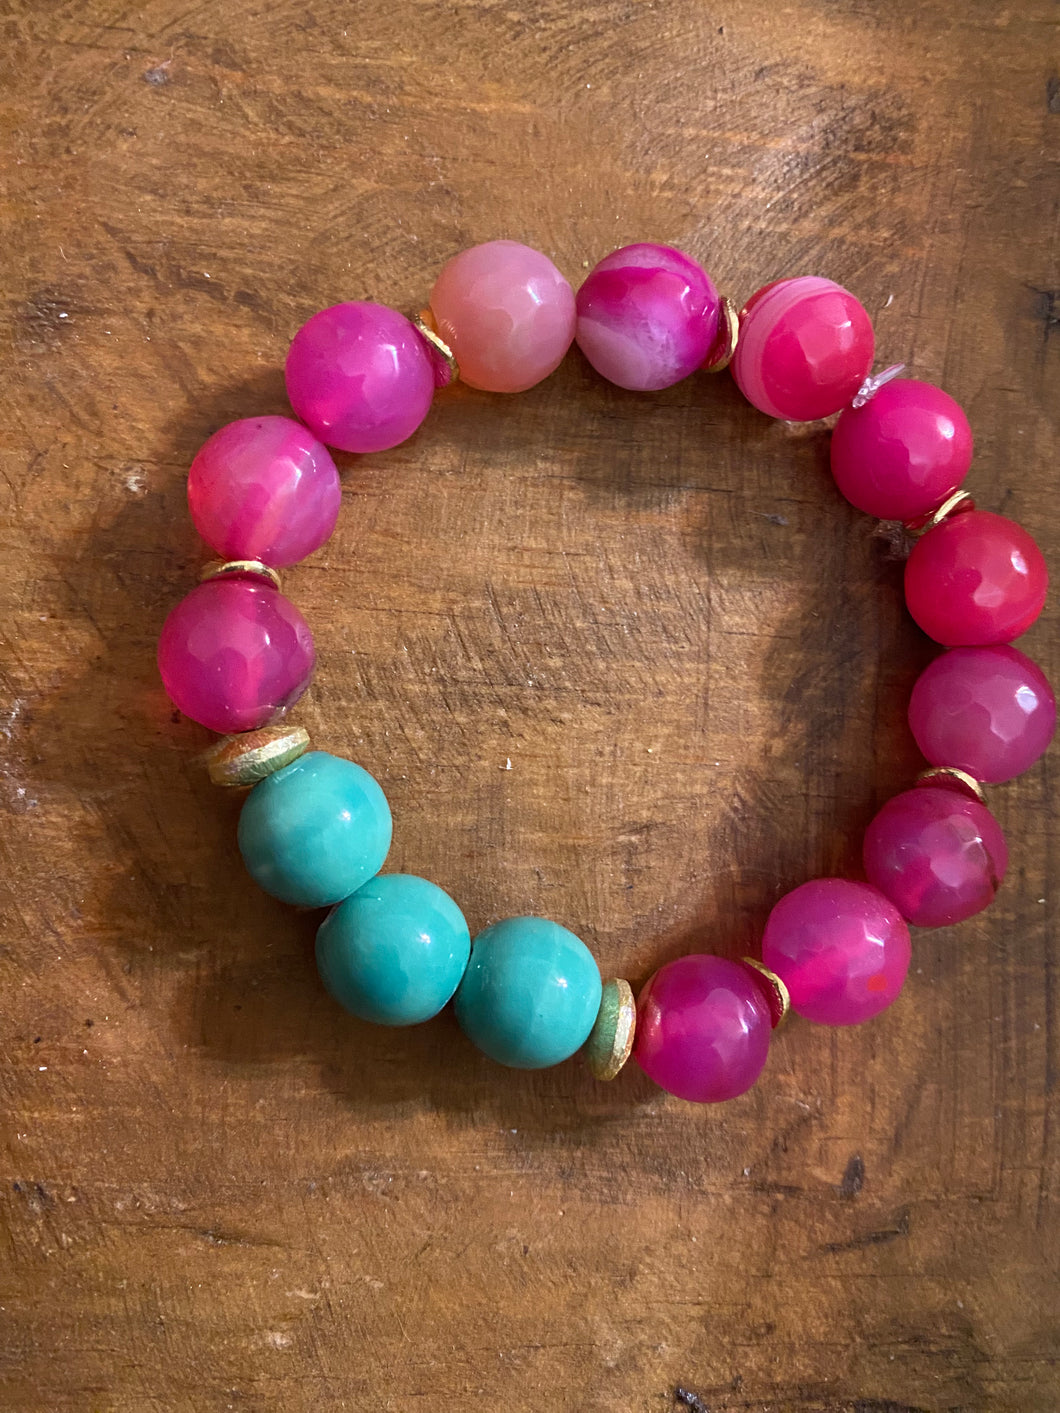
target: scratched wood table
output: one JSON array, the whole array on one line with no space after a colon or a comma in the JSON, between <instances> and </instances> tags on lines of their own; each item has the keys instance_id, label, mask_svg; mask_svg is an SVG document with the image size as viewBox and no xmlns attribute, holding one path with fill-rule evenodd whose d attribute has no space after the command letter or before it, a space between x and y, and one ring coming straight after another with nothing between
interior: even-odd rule
<instances>
[{"instance_id":1,"label":"scratched wood table","mask_svg":"<svg viewBox=\"0 0 1060 1413\"><path fill-rule=\"evenodd\" d=\"M872 1025L841 1033L796 1021L778 1035L762 1082L740 1101L702 1110L666 1098L633 1067L608 1088L575 1062L541 1073L507 1073L473 1052L449 1016L405 1033L347 1019L324 994L311 961L316 922L256 892L233 843L239 802L209 785L200 759L209 736L169 708L153 666L157 629L207 557L186 516L184 476L196 446L225 420L284 410L281 362L294 329L319 306L363 295L418 309L441 262L469 243L505 235L546 250L574 283L609 248L645 237L684 246L737 298L786 273L826 273L859 293L876 322L879 354L945 386L970 409L978 450L969 485L982 504L1020 518L1059 563L1056 217L1060 121L1056 8L1045 0L895 1L534 4L226 0L213 4L11 1L0 7L5 361L0 437L3 1128L0 1406L9 1413L391 1410L1055 1410L1058 1406L1056 755L991 797L1014 857L997 905L964 927L919 934L904 996ZM779 894L813 875L858 871L859 834L876 807L921 768L903 717L908 689L933 650L905 617L894 546L838 497L827 473L827 429L774 424L744 405L726 374L646 397L606 386L575 353L550 380L518 399L446 391L415 438L391 453L341 460L344 507L336 537L285 581L316 632L320 668L294 719L381 779L397 820L389 867L431 877L461 901L473 930L513 912L551 915L588 939L605 971L637 983L686 950L749 951ZM1060 680L1055 600L1025 645Z\"/></svg>"}]
</instances>

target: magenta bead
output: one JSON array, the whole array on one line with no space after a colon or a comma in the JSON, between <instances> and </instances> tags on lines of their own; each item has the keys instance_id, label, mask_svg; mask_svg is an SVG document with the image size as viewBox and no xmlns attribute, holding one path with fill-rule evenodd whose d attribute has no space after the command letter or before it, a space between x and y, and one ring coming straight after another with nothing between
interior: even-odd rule
<instances>
[{"instance_id":1,"label":"magenta bead","mask_svg":"<svg viewBox=\"0 0 1060 1413\"><path fill-rule=\"evenodd\" d=\"M999 825L985 806L955 790L937 787L916 787L889 800L870 823L864 840L864 861L867 878L889 898L908 921L919 927L930 928L959 922L981 911L992 901L1007 869L1007 848Z\"/></svg>"},{"instance_id":2,"label":"magenta bead","mask_svg":"<svg viewBox=\"0 0 1060 1413\"><path fill-rule=\"evenodd\" d=\"M906 565L905 592L909 612L920 627L936 641L949 646L982 646L1008 642L1028 629L1042 611L1048 587L1048 571L1038 545L1023 528L1011 520L989 512L972 510L952 516L917 540Z\"/></svg>"},{"instance_id":3,"label":"magenta bead","mask_svg":"<svg viewBox=\"0 0 1060 1413\"><path fill-rule=\"evenodd\" d=\"M240 732L257 729L284 712L301 696L312 676L315 657L310 629L296 607L271 585L248 578L208 580L194 589L169 613L158 642L158 665L167 694L183 714L216 732Z\"/></svg>"},{"instance_id":4,"label":"magenta bead","mask_svg":"<svg viewBox=\"0 0 1060 1413\"><path fill-rule=\"evenodd\" d=\"M638 999L633 1055L640 1067L659 1087L680 1098L697 1102L721 1102L742 1094L754 1084L767 1059L771 1025L769 1008L761 991L741 965L715 956L699 954L683 956L663 966L648 980Z\"/></svg>"},{"instance_id":5,"label":"magenta bead","mask_svg":"<svg viewBox=\"0 0 1060 1413\"><path fill-rule=\"evenodd\" d=\"M212 435L197 453L188 475L188 501L193 521L201 537L225 559L257 559L277 568L296 563L321 546L333 532L341 504L341 490L337 470L328 450L306 427L284 416L267 416L231 422Z\"/></svg>"},{"instance_id":6,"label":"magenta bead","mask_svg":"<svg viewBox=\"0 0 1060 1413\"><path fill-rule=\"evenodd\" d=\"M953 648L929 664L915 684L909 704L909 723L919 748L930 764L960 768L985 784L1008 781L1031 767L1044 753L1053 737L1056 720L1055 697L1045 676L1036 663L1010 645Z\"/></svg>"},{"instance_id":7,"label":"magenta bead","mask_svg":"<svg viewBox=\"0 0 1060 1413\"><path fill-rule=\"evenodd\" d=\"M459 253L444 265L430 295L430 308L441 338L449 345L459 366L461 380L473 387L490 391L512 393L529 389L553 372L569 349L574 335L574 296L569 284L547 255L511 240L497 240L474 246Z\"/></svg>"},{"instance_id":8,"label":"magenta bead","mask_svg":"<svg viewBox=\"0 0 1060 1413\"><path fill-rule=\"evenodd\" d=\"M635 390L658 390L675 384L703 365L716 339L721 301L712 281L697 261L667 245L641 243L615 250L596 265L578 290L576 341L596 371L620 387Z\"/></svg>"},{"instance_id":9,"label":"magenta bead","mask_svg":"<svg viewBox=\"0 0 1060 1413\"><path fill-rule=\"evenodd\" d=\"M734 378L746 398L761 411L772 417L793 421L808 421L830 416L852 400L870 370L874 352L874 333L867 313L855 297L833 281L817 277L803 277L778 281L757 291L741 311L739 339L731 365Z\"/></svg>"},{"instance_id":10,"label":"magenta bead","mask_svg":"<svg viewBox=\"0 0 1060 1413\"><path fill-rule=\"evenodd\" d=\"M892 381L879 388L861 408L846 407L841 413L831 438L831 469L840 491L857 509L884 519L913 520L931 513L962 483L972 460L973 440L967 418L957 402L940 389L926 382L909 379Z\"/></svg>"},{"instance_id":11,"label":"magenta bead","mask_svg":"<svg viewBox=\"0 0 1060 1413\"><path fill-rule=\"evenodd\" d=\"M354 301L326 308L309 319L296 333L286 359L285 373L288 395L294 411L325 444L346 451L364 453L390 449L409 437L420 426L430 407L434 390L434 372L420 336L409 320L394 310L372 302Z\"/></svg>"},{"instance_id":12,"label":"magenta bead","mask_svg":"<svg viewBox=\"0 0 1060 1413\"><path fill-rule=\"evenodd\" d=\"M766 966L780 977L789 990L792 1010L812 1021L835 1026L863 1023L889 1006L900 992L910 965L911 948L908 928L894 905L877 888L836 877L809 881L783 896L770 913L763 936L762 957Z\"/></svg>"}]
</instances>

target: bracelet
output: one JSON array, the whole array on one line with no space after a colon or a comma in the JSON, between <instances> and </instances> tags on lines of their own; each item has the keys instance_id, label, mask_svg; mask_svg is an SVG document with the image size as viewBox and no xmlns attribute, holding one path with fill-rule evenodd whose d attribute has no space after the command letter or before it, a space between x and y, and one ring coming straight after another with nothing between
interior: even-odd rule
<instances>
[{"instance_id":1,"label":"bracelet","mask_svg":"<svg viewBox=\"0 0 1060 1413\"><path fill-rule=\"evenodd\" d=\"M738 313L696 261L667 245L637 244L612 252L593 268L576 294L548 257L514 241L494 241L463 251L443 266L424 313L411 318L371 301L342 303L314 314L293 338L284 374L295 419L272 415L233 422L209 437L190 466L187 498L196 529L221 559L168 615L159 640L158 665L167 693L180 712L225 737L208 752L209 775L218 785L249 788L238 822L238 845L251 877L267 892L291 905L331 909L317 931L316 960L325 988L355 1017L387 1025L417 1025L453 1001L457 1022L474 1044L503 1065L532 1069L559 1063L582 1048L595 1077L612 1080L630 1057L662 1088L686 1100L717 1103L747 1091L764 1067L771 1031L790 1009L813 1022L839 1026L865 1022L896 1000L911 961L909 925L930 928L962 921L988 906L1005 875L1008 848L980 787L1012 779L1040 759L1055 731L1056 701L1041 669L1009 643L1036 621L1049 580L1037 543L1014 521L979 509L961 486L972 460L973 438L963 411L943 390L889 368L873 378L874 334L867 312L851 293L826 278L786 278L757 290ZM905 571L906 604L917 625L947 650L927 666L913 688L908 721L929 768L875 815L863 841L865 881L816 878L781 897L767 919L759 959L689 954L660 967L635 997L627 980L607 980L576 933L542 917L509 917L474 938L454 899L423 877L382 873L393 825L384 792L366 769L310 745L306 730L279 722L310 682L315 660L311 630L281 589L278 572L319 549L334 529L340 505L339 476L328 447L350 452L384 451L409 437L424 420L435 393L458 377L477 389L518 393L550 375L575 341L596 370L623 389L663 389L700 370L729 369L746 398L767 417L799 422L834 417L830 468L849 502L914 538Z\"/></svg>"}]
</instances>

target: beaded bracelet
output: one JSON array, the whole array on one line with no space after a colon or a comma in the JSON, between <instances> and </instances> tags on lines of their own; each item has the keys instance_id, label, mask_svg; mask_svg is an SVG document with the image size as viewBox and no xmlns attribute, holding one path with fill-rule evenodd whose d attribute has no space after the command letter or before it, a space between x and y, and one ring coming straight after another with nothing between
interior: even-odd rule
<instances>
[{"instance_id":1,"label":"beaded bracelet","mask_svg":"<svg viewBox=\"0 0 1060 1413\"><path fill-rule=\"evenodd\" d=\"M824 278L784 279L758 289L738 314L696 262L672 247L642 243L614 251L592 269L577 295L547 257L514 241L495 241L463 251L443 267L424 313L411 319L373 302L345 302L315 314L295 335L285 364L288 395L299 421L273 415L234 422L216 431L194 458L187 487L191 514L199 533L222 558L165 620L157 656L165 689L181 713L226 736L208 755L210 775L217 784L250 788L239 819L238 845L251 876L270 894L296 906L331 909L317 931L316 960L326 989L355 1017L388 1025L419 1024L453 1001L459 1026L483 1052L509 1067L537 1068L558 1063L582 1048L596 1077L613 1079L631 1055L660 1087L687 1100L715 1103L747 1091L766 1063L770 1031L790 1009L814 1022L841 1026L866 1021L895 1001L911 961L909 928L953 924L982 910L995 895L1008 863L1005 841L980 786L1012 779L1042 756L1055 730L1055 699L1040 668L1009 644L1035 621L1045 601L1048 574L1036 542L1013 521L978 509L960 486L972 461L972 437L964 412L942 389L887 371L873 378L874 333L867 312L849 292ZM831 878L810 881L783 896L768 916L759 960L692 954L660 967L635 998L626 980L602 981L595 959L578 936L546 918L510 917L471 937L462 912L444 890L420 877L380 873L391 843L392 819L382 788L361 766L309 746L304 729L275 723L304 692L314 667L314 644L302 615L280 591L277 571L319 549L334 529L340 503L339 475L328 449L370 453L398 445L421 425L436 390L459 378L496 393L526 390L554 371L574 340L597 371L622 388L645 391L667 387L700 369L730 369L747 400L771 418L804 422L838 415L830 448L837 487L854 506L917 536L904 571L907 606L920 628L949 650L929 664L912 690L909 724L930 768L878 812L864 836L865 882Z\"/></svg>"}]
</instances>

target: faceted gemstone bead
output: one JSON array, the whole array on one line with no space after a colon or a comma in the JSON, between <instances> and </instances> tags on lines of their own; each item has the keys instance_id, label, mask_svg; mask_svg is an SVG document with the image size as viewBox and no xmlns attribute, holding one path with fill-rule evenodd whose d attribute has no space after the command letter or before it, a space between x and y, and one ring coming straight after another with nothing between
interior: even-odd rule
<instances>
[{"instance_id":1,"label":"faceted gemstone bead","mask_svg":"<svg viewBox=\"0 0 1060 1413\"><path fill-rule=\"evenodd\" d=\"M867 877L914 926L931 928L957 923L983 910L993 899L1006 873L1008 852L1000 826L985 806L955 790L931 786L912 789L889 800L870 823L864 841L864 862Z\"/></svg>"},{"instance_id":2,"label":"faceted gemstone bead","mask_svg":"<svg viewBox=\"0 0 1060 1413\"><path fill-rule=\"evenodd\" d=\"M201 537L226 560L259 560L276 568L296 563L320 547L332 535L342 497L337 470L328 449L303 425L283 416L267 416L234 421L213 434L197 453L188 475L188 501L193 521Z\"/></svg>"},{"instance_id":3,"label":"faceted gemstone bead","mask_svg":"<svg viewBox=\"0 0 1060 1413\"><path fill-rule=\"evenodd\" d=\"M547 256L516 241L496 240L472 247L451 258L443 267L430 295L430 307L439 335L451 349L459 367L461 380L473 387L496 392L520 392L534 386L556 369L573 341L575 316L573 292L565 278Z\"/></svg>"},{"instance_id":4,"label":"faceted gemstone bead","mask_svg":"<svg viewBox=\"0 0 1060 1413\"><path fill-rule=\"evenodd\" d=\"M1038 545L1022 527L1007 518L989 512L974 510L956 514L920 537L906 562L905 597L912 617L928 635L944 645L972 646L1005 643L1028 630L1043 608L1048 586L1048 571Z\"/></svg>"},{"instance_id":5,"label":"faceted gemstone bead","mask_svg":"<svg viewBox=\"0 0 1060 1413\"><path fill-rule=\"evenodd\" d=\"M794 421L809 421L832 415L853 399L871 367L874 351L874 333L867 313L854 296L832 281L815 276L777 281L758 290L741 310L739 341L731 364L734 378L746 398L761 411L772 417Z\"/></svg>"},{"instance_id":6,"label":"faceted gemstone bead","mask_svg":"<svg viewBox=\"0 0 1060 1413\"><path fill-rule=\"evenodd\" d=\"M903 378L882 385L862 407L844 407L831 437L831 469L840 492L858 509L883 519L912 520L931 513L961 484L970 466L973 450L972 432L962 408L946 393L929 383Z\"/></svg>"},{"instance_id":7,"label":"faceted gemstone bead","mask_svg":"<svg viewBox=\"0 0 1060 1413\"><path fill-rule=\"evenodd\" d=\"M214 731L227 734L260 728L288 709L302 694L311 679L315 658L312 636L303 616L284 595L260 579L229 578L209 580L193 589L168 615L159 638L157 660L166 693L183 714Z\"/></svg>"},{"instance_id":8,"label":"faceted gemstone bead","mask_svg":"<svg viewBox=\"0 0 1060 1413\"><path fill-rule=\"evenodd\" d=\"M551 921L535 917L515 917L492 925L476 936L468 965L453 1002L460 1027L476 1046L497 1062L520 1069L536 1069L560 1063L584 1045L596 1020L602 999L602 984L598 966L585 944L570 931Z\"/></svg>"},{"instance_id":9,"label":"faceted gemstone bead","mask_svg":"<svg viewBox=\"0 0 1060 1413\"><path fill-rule=\"evenodd\" d=\"M579 347L596 370L616 385L633 390L658 390L673 385L703 365L717 337L721 302L712 280L695 260L670 246L642 243L624 247L606 256L592 270L578 291L576 337Z\"/></svg>"},{"instance_id":10,"label":"faceted gemstone bead","mask_svg":"<svg viewBox=\"0 0 1060 1413\"><path fill-rule=\"evenodd\" d=\"M766 1062L771 1028L770 1010L764 995L743 965L705 953L682 956L658 969L643 988L638 999L633 1059L658 1086L679 1098L695 1102L720 1102L739 1096L753 1085Z\"/></svg>"},{"instance_id":11,"label":"faceted gemstone bead","mask_svg":"<svg viewBox=\"0 0 1060 1413\"><path fill-rule=\"evenodd\" d=\"M295 412L325 444L346 451L364 453L390 449L408 438L420 426L430 407L434 390L434 372L422 339L410 321L395 310L372 302L356 301L334 305L315 314L296 333L287 356L285 373L288 395Z\"/></svg>"},{"instance_id":12,"label":"faceted gemstone bead","mask_svg":"<svg viewBox=\"0 0 1060 1413\"><path fill-rule=\"evenodd\" d=\"M462 912L449 895L430 881L411 875L391 874L376 876L334 908L317 931L316 962L326 989L344 1008L362 1020L389 1026L415 1025L436 1015L452 997L464 973L470 953L470 933Z\"/></svg>"},{"instance_id":13,"label":"faceted gemstone bead","mask_svg":"<svg viewBox=\"0 0 1060 1413\"><path fill-rule=\"evenodd\" d=\"M1016 648L1006 645L952 648L929 664L914 686L909 705L909 723L919 748L931 765L958 767L985 784L1007 781L1027 770L1043 755L1053 737L1056 721L1056 699L1041 668Z\"/></svg>"},{"instance_id":14,"label":"faceted gemstone bead","mask_svg":"<svg viewBox=\"0 0 1060 1413\"><path fill-rule=\"evenodd\" d=\"M257 784L248 795L239 818L238 843L246 868L261 888L282 901L304 907L328 907L350 896L380 870L389 850L392 833L391 814L383 791L371 775L357 764L322 751L311 751Z\"/></svg>"},{"instance_id":15,"label":"faceted gemstone bead","mask_svg":"<svg viewBox=\"0 0 1060 1413\"><path fill-rule=\"evenodd\" d=\"M809 881L783 896L771 911L762 940L762 961L781 978L789 989L792 1010L809 1020L829 1025L850 1025L864 1022L888 1007L899 996L912 956L908 929L897 909L878 888L836 877Z\"/></svg>"}]
</instances>

